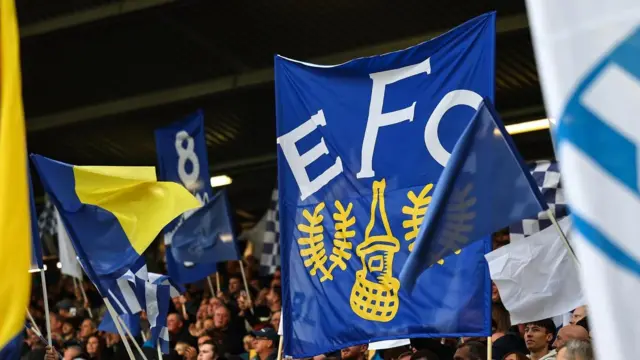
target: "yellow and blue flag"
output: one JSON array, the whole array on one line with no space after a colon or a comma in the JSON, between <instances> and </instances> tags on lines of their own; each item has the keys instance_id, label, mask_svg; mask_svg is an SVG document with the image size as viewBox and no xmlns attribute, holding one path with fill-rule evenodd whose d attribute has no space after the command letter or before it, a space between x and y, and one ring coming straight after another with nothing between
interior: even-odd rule
<instances>
[{"instance_id":1,"label":"yellow and blue flag","mask_svg":"<svg viewBox=\"0 0 640 360\"><path fill-rule=\"evenodd\" d=\"M28 172L26 157L26 141L20 72L19 37L14 0L0 0L0 350L17 336L25 326L26 308L30 297L31 277L29 273L31 254L31 242Z\"/></svg>"},{"instance_id":2,"label":"yellow and blue flag","mask_svg":"<svg viewBox=\"0 0 640 360\"><path fill-rule=\"evenodd\" d=\"M405 263L400 274L401 286L407 291L412 291L418 278L421 274L439 261L472 244L511 224L534 215L548 208L538 187L494 109L486 98L455 146L445 169L440 177L427 212L420 227L414 250Z\"/></svg>"},{"instance_id":3,"label":"yellow and blue flag","mask_svg":"<svg viewBox=\"0 0 640 360\"><path fill-rule=\"evenodd\" d=\"M154 167L73 166L37 155L31 157L40 175L44 187L59 211L77 253L85 267L85 271L94 272L97 277L113 275L129 269L152 242L165 225L184 212L200 207L199 202L181 185L169 182L157 182Z\"/></svg>"}]
</instances>

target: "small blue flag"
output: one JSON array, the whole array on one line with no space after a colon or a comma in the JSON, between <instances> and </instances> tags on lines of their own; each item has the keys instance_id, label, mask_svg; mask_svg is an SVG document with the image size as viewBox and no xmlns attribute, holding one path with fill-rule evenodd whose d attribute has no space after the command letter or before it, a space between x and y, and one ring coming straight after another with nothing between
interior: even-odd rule
<instances>
[{"instance_id":1,"label":"small blue flag","mask_svg":"<svg viewBox=\"0 0 640 360\"><path fill-rule=\"evenodd\" d=\"M468 245L487 236L500 229L545 210L547 206L535 182L516 149L510 136L499 119L489 100L485 99L455 146L445 169L439 179L431 203L420 228L414 250L408 258L400 273L400 281L404 290L411 291L422 273L441 259L453 254Z\"/></svg>"},{"instance_id":2,"label":"small blue flag","mask_svg":"<svg viewBox=\"0 0 640 360\"><path fill-rule=\"evenodd\" d=\"M196 263L215 263L225 261L238 260L239 256L234 238L226 191L222 190L215 195L209 202L186 219L173 235L173 241L171 249L175 258L184 262L188 261Z\"/></svg>"},{"instance_id":3,"label":"small blue flag","mask_svg":"<svg viewBox=\"0 0 640 360\"><path fill-rule=\"evenodd\" d=\"M172 181L183 185L196 196L203 205L208 203L213 196L209 175L207 149L205 137L204 113L200 110L181 120L166 127L154 130L158 161L158 178L164 181ZM166 247L166 260L168 273L174 281L183 284L197 282L216 272L217 267L216 263L204 263L180 261L174 258L174 252L170 250L173 245L173 234L193 212L187 212L165 227L164 232L164 239Z\"/></svg>"},{"instance_id":4,"label":"small blue flag","mask_svg":"<svg viewBox=\"0 0 640 360\"><path fill-rule=\"evenodd\" d=\"M119 314L119 316L126 325L131 332L132 336L139 336L141 332L140 323L140 314L129 314L125 313L123 314ZM119 334L115 325L114 320L111 316L109 312L105 312L105 314L101 322L98 327L98 330L103 331L108 333Z\"/></svg>"}]
</instances>

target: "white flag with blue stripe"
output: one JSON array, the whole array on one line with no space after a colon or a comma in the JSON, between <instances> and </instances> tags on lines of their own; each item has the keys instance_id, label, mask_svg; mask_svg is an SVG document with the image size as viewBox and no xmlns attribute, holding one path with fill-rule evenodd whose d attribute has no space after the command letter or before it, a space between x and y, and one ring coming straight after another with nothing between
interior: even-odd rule
<instances>
[{"instance_id":1,"label":"white flag with blue stripe","mask_svg":"<svg viewBox=\"0 0 640 360\"><path fill-rule=\"evenodd\" d=\"M637 325L640 315L636 310L640 289L640 152L640 2L636 0L527 0L528 12L533 32L537 63L541 77L548 116L557 120L553 134L568 203L571 210L575 229L574 238L580 260L583 283L590 309L589 317L593 331L598 358L616 360L636 358L640 352L640 329Z\"/></svg>"}]
</instances>

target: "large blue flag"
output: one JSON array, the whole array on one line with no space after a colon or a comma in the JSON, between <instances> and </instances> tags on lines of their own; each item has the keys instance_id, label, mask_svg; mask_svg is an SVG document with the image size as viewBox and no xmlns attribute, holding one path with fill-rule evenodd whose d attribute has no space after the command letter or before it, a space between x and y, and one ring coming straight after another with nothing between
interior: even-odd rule
<instances>
[{"instance_id":1,"label":"large blue flag","mask_svg":"<svg viewBox=\"0 0 640 360\"><path fill-rule=\"evenodd\" d=\"M175 259L185 262L204 263L211 262L215 263L223 261L238 260L239 256L233 231L228 200L225 189L215 194L209 202L195 212L187 219L183 223L173 235L171 248Z\"/></svg>"},{"instance_id":2,"label":"large blue flag","mask_svg":"<svg viewBox=\"0 0 640 360\"><path fill-rule=\"evenodd\" d=\"M276 57L275 63L280 223L282 251L283 291L284 322L284 352L296 358L306 357L372 341L412 337L490 336L490 281L484 255L491 247L488 241L475 242L458 254L439 263L419 278L417 290L410 294L402 289L398 278L401 269L409 255L430 202L433 188L450 156L450 152L485 97L493 98L494 91L495 14L489 13L474 19L437 38L402 51L354 60L335 66L319 66Z\"/></svg>"},{"instance_id":3,"label":"large blue flag","mask_svg":"<svg viewBox=\"0 0 640 360\"><path fill-rule=\"evenodd\" d=\"M30 171L28 175L29 183L30 206L31 226L31 236L32 244L31 265L30 272L35 271L39 269L43 269L43 265L42 248L39 234L38 223L38 218L35 205L33 186L31 178Z\"/></svg>"},{"instance_id":4,"label":"large blue flag","mask_svg":"<svg viewBox=\"0 0 640 360\"><path fill-rule=\"evenodd\" d=\"M202 111L198 111L181 121L155 131L155 138L158 158L159 178L163 180L176 182L183 185L193 193L202 204L206 204L213 196L209 175L207 150L204 133L204 120ZM167 266L170 277L179 283L185 284L199 281L216 272L216 263L205 263L183 262L176 259L172 250L173 234L193 212L187 212L164 228Z\"/></svg>"},{"instance_id":5,"label":"large blue flag","mask_svg":"<svg viewBox=\"0 0 640 360\"><path fill-rule=\"evenodd\" d=\"M429 209L423 221L415 243L414 250L405 263L400 276L401 286L407 291L412 291L420 275L440 260L449 256L509 225L547 209L547 205L534 180L514 145L510 136L490 103L486 100L468 125L454 149L447 165L438 182Z\"/></svg>"}]
</instances>

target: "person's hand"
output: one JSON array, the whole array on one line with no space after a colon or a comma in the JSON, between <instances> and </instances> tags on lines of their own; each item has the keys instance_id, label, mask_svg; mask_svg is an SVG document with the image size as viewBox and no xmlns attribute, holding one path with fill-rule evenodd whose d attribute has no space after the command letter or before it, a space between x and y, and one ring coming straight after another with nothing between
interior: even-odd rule
<instances>
[{"instance_id":1,"label":"person's hand","mask_svg":"<svg viewBox=\"0 0 640 360\"><path fill-rule=\"evenodd\" d=\"M185 350L184 355L184 360L196 360L197 358L197 350L193 347L190 346Z\"/></svg>"},{"instance_id":2,"label":"person's hand","mask_svg":"<svg viewBox=\"0 0 640 360\"><path fill-rule=\"evenodd\" d=\"M187 296L181 295L179 298L179 303L183 305L184 306L187 302L188 301L186 297Z\"/></svg>"},{"instance_id":3,"label":"person's hand","mask_svg":"<svg viewBox=\"0 0 640 360\"><path fill-rule=\"evenodd\" d=\"M57 358L55 350L50 346L47 346L46 348L44 360L56 360L59 358Z\"/></svg>"}]
</instances>

